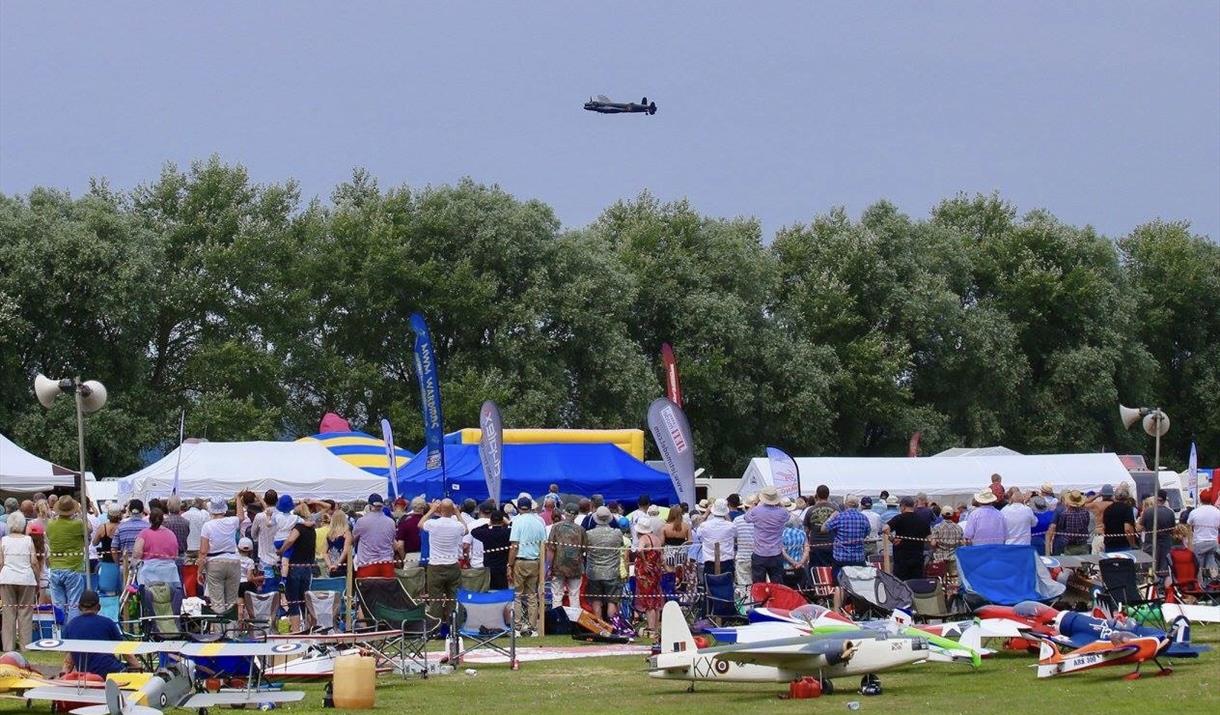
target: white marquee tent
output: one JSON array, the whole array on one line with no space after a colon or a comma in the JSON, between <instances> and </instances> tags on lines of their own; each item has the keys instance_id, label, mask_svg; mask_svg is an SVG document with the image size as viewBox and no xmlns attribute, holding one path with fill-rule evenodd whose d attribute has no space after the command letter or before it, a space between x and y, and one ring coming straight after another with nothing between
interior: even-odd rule
<instances>
[{"instance_id":1,"label":"white marquee tent","mask_svg":"<svg viewBox=\"0 0 1220 715\"><path fill-rule=\"evenodd\" d=\"M165 497L171 495L176 468L179 472L178 495L185 498L231 497L243 488L260 494L269 488L296 498L330 499L348 501L367 498L371 493L385 493L387 480L350 465L316 442L222 442L188 441L158 461L133 474L119 480L118 495L119 499Z\"/></svg>"},{"instance_id":2,"label":"white marquee tent","mask_svg":"<svg viewBox=\"0 0 1220 715\"><path fill-rule=\"evenodd\" d=\"M47 491L55 487L73 487L78 483L77 472L59 466L26 451L0 433L0 490L7 492L24 492Z\"/></svg>"},{"instance_id":3,"label":"white marquee tent","mask_svg":"<svg viewBox=\"0 0 1220 715\"><path fill-rule=\"evenodd\" d=\"M1016 486L1026 490L1037 489L1045 482L1051 483L1057 493L1065 489L1096 490L1105 484L1115 485L1133 481L1117 456L1111 453L972 456L928 458L863 458L841 457L797 458L801 494L812 494L818 485L826 483L833 495L841 497L850 494L876 496L882 489L900 497L923 492L941 503L968 503L971 496L988 485L992 474L1001 474L1005 487ZM738 493L745 497L772 483L770 466L767 458L753 458L749 464L738 487Z\"/></svg>"}]
</instances>

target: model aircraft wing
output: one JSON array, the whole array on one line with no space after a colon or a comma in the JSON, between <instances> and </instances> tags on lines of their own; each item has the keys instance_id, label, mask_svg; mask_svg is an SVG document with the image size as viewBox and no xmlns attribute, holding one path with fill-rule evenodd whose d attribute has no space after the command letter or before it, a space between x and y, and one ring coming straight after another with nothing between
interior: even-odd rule
<instances>
[{"instance_id":1,"label":"model aircraft wing","mask_svg":"<svg viewBox=\"0 0 1220 715\"><path fill-rule=\"evenodd\" d=\"M24 690L46 686L52 686L53 682L49 679L45 679L25 676L5 676L0 678L0 693L4 693L12 690Z\"/></svg>"},{"instance_id":2,"label":"model aircraft wing","mask_svg":"<svg viewBox=\"0 0 1220 715\"><path fill-rule=\"evenodd\" d=\"M26 691L21 697L32 700L46 700L98 704L106 703L106 694L103 688L94 687L46 686L34 688Z\"/></svg>"},{"instance_id":3,"label":"model aircraft wing","mask_svg":"<svg viewBox=\"0 0 1220 715\"><path fill-rule=\"evenodd\" d=\"M756 643L734 648L730 648L713 655L714 659L747 664L768 665L778 667L799 667L805 664L815 667L850 659L856 648L848 638L818 638L795 645L781 641L772 643Z\"/></svg>"},{"instance_id":4,"label":"model aircraft wing","mask_svg":"<svg viewBox=\"0 0 1220 715\"><path fill-rule=\"evenodd\" d=\"M27 646L31 650L79 653L119 655L143 655L164 652L175 652L189 644L181 641L148 642L140 641L116 641L73 639L58 639L50 638L36 641Z\"/></svg>"},{"instance_id":5,"label":"model aircraft wing","mask_svg":"<svg viewBox=\"0 0 1220 715\"><path fill-rule=\"evenodd\" d=\"M213 643L183 643L175 651L188 658L232 656L239 657L294 655L303 654L307 649L307 644L302 642L215 642Z\"/></svg>"},{"instance_id":6,"label":"model aircraft wing","mask_svg":"<svg viewBox=\"0 0 1220 715\"><path fill-rule=\"evenodd\" d=\"M185 701L180 707L188 709L213 707L225 705L244 705L264 703L277 703L294 702L302 700L306 694L302 691L227 690L214 693L202 693L194 695Z\"/></svg>"}]
</instances>

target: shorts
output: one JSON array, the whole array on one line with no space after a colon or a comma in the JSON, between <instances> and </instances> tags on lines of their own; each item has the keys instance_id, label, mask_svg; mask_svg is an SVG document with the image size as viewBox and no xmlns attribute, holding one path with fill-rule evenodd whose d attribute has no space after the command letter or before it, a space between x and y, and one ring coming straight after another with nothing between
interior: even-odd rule
<instances>
[{"instance_id":1,"label":"shorts","mask_svg":"<svg viewBox=\"0 0 1220 715\"><path fill-rule=\"evenodd\" d=\"M295 546L284 551L281 558L290 558L293 554ZM278 551L282 547L286 540L275 540L273 543L276 550Z\"/></svg>"},{"instance_id":2,"label":"shorts","mask_svg":"<svg viewBox=\"0 0 1220 715\"><path fill-rule=\"evenodd\" d=\"M598 580L589 579L587 582L585 590L585 598L592 600L604 601L608 603L613 603L617 604L620 600L623 588L623 584L620 579Z\"/></svg>"},{"instance_id":3,"label":"shorts","mask_svg":"<svg viewBox=\"0 0 1220 715\"><path fill-rule=\"evenodd\" d=\"M300 615L302 611L306 593L310 587L312 579L313 566L301 564L291 564L285 583L286 607L289 615Z\"/></svg>"},{"instance_id":4,"label":"shorts","mask_svg":"<svg viewBox=\"0 0 1220 715\"><path fill-rule=\"evenodd\" d=\"M239 598L243 597L246 592L253 592L257 593L258 591L257 587L250 581L239 583L238 594Z\"/></svg>"}]
</instances>

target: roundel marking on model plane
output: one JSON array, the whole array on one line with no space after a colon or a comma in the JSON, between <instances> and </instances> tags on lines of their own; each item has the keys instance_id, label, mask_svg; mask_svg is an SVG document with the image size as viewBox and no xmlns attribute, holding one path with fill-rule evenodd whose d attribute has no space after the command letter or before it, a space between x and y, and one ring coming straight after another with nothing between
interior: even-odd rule
<instances>
[{"instance_id":1,"label":"roundel marking on model plane","mask_svg":"<svg viewBox=\"0 0 1220 715\"><path fill-rule=\"evenodd\" d=\"M35 645L39 648L46 649L53 649L62 645L63 641L59 639L50 638L37 641Z\"/></svg>"},{"instance_id":2,"label":"roundel marking on model plane","mask_svg":"<svg viewBox=\"0 0 1220 715\"><path fill-rule=\"evenodd\" d=\"M715 660L714 663L714 668L717 673L722 675L728 672L730 668L730 663L726 660Z\"/></svg>"}]
</instances>

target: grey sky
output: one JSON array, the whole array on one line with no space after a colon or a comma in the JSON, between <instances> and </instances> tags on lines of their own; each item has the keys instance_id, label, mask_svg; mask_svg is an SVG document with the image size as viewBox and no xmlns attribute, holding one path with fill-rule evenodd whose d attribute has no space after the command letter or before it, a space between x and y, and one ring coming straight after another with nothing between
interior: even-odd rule
<instances>
[{"instance_id":1,"label":"grey sky","mask_svg":"<svg viewBox=\"0 0 1220 715\"><path fill-rule=\"evenodd\" d=\"M104 176L121 189L155 178L163 161L184 163L213 154L246 165L259 182L298 178L305 197L323 196L362 165L385 185L451 182L466 175L551 204L568 227L586 224L612 202L647 188L664 200L686 196L705 214L759 216L767 233L843 204L853 213L884 197L917 217L955 192L999 192L1024 210L1040 207L1116 236L1151 218L1188 219L1200 233L1220 237L1220 3L1060 3L998 2L834 4L823 2L713 3L407 3L367 2L51 3L4 0L0 5L0 192L23 192L38 184L83 191L90 176ZM597 92L626 101L646 95L660 106L656 117L582 112L581 102Z\"/></svg>"}]
</instances>

